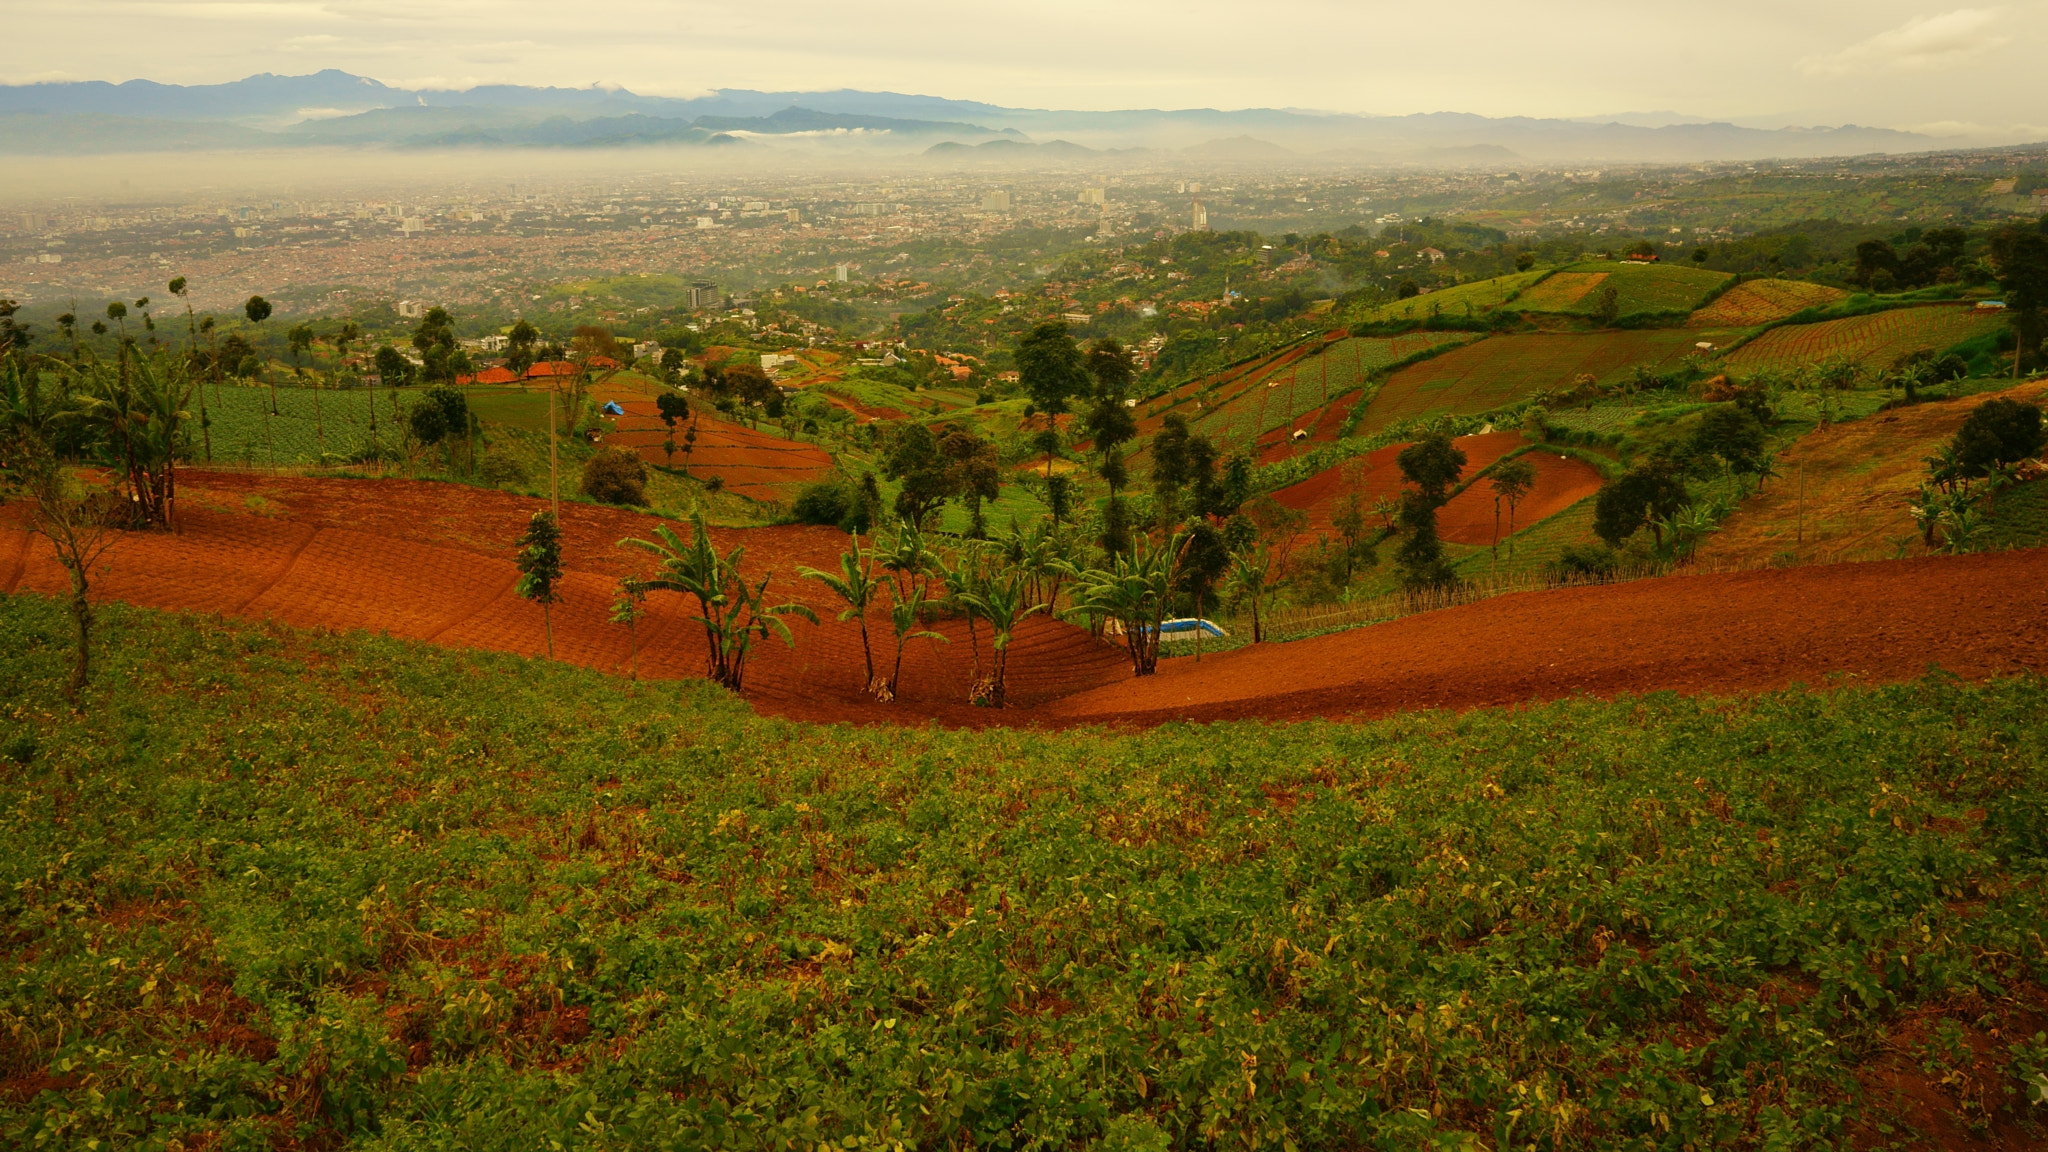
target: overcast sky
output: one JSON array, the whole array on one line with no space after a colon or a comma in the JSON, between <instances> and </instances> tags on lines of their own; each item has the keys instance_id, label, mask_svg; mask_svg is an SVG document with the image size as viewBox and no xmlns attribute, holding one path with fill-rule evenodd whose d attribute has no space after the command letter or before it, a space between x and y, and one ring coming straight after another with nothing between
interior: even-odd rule
<instances>
[{"instance_id":1,"label":"overcast sky","mask_svg":"<svg viewBox=\"0 0 2048 1152\"><path fill-rule=\"evenodd\" d=\"M1336 0L1059 0L990 4L959 0L775 0L612 0L598 5L539 0L66 0L11 6L0 42L0 81L106 78L211 84L259 72L304 73L331 66L407 87L462 87L489 82L571 86L610 83L648 94L692 95L714 88L891 90L1037 108L1290 107L1371 113L1462 111L1491 115L1578 116L1665 110L1768 126L1843 122L2015 138L2048 136L2048 0L1970 7L1888 0L1728 0L1674 4L1585 0L1465 0L1457 5Z\"/></svg>"}]
</instances>

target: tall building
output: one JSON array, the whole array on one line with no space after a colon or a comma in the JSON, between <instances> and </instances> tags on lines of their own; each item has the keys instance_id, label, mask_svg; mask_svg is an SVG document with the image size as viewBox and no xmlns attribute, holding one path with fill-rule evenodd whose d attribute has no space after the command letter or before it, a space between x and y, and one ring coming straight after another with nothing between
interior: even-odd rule
<instances>
[{"instance_id":1,"label":"tall building","mask_svg":"<svg viewBox=\"0 0 2048 1152\"><path fill-rule=\"evenodd\" d=\"M1078 202L1085 205L1102 206L1106 204L1106 189L1099 188L1085 188L1079 193Z\"/></svg>"},{"instance_id":2,"label":"tall building","mask_svg":"<svg viewBox=\"0 0 2048 1152\"><path fill-rule=\"evenodd\" d=\"M1203 202L1198 199L1193 202L1192 215L1192 228L1199 231L1208 229L1209 225L1207 212Z\"/></svg>"},{"instance_id":3,"label":"tall building","mask_svg":"<svg viewBox=\"0 0 2048 1152\"><path fill-rule=\"evenodd\" d=\"M848 264L840 263L835 266L835 277L837 281L842 283L850 281L850 269Z\"/></svg>"},{"instance_id":4,"label":"tall building","mask_svg":"<svg viewBox=\"0 0 2048 1152\"><path fill-rule=\"evenodd\" d=\"M714 307L720 302L721 296L715 284L709 281L698 280L692 283L686 291L687 305L693 309L700 309Z\"/></svg>"},{"instance_id":5,"label":"tall building","mask_svg":"<svg viewBox=\"0 0 2048 1152\"><path fill-rule=\"evenodd\" d=\"M986 193L982 200L982 212L1007 212L1011 210L1011 194L1005 190L993 190Z\"/></svg>"}]
</instances>

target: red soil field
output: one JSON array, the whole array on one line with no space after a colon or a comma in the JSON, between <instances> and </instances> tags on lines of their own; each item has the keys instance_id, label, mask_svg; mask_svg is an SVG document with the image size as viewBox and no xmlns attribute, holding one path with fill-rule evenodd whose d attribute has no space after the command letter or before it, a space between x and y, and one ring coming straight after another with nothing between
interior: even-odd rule
<instances>
[{"instance_id":1,"label":"red soil field","mask_svg":"<svg viewBox=\"0 0 2048 1152\"><path fill-rule=\"evenodd\" d=\"M1398 498L1404 485L1395 459L1407 444L1395 444L1335 466L1273 494L1286 507L1308 512L1309 521L1302 540L1324 534L1335 535L1333 520L1346 491L1348 467L1358 466L1360 485L1368 504L1381 497ZM1522 456L1536 466L1539 481L1516 513L1517 528L1526 528L1599 489L1600 475L1591 466L1540 449ZM1492 490L1482 482L1455 496L1439 513L1439 532L1446 541L1470 545L1490 544L1493 531ZM1527 442L1518 431L1503 431L1458 437L1453 444L1468 455L1462 478L1471 476Z\"/></svg>"},{"instance_id":2,"label":"red soil field","mask_svg":"<svg viewBox=\"0 0 2048 1152\"><path fill-rule=\"evenodd\" d=\"M1820 688L1837 676L1853 681L1898 681L1919 677L1933 664L1966 679L2048 671L2048 617L2034 603L2048 571L2048 552L2038 550L1657 579L1624 584L1515 594L1369 627L1283 644L1256 645L1204 659L1164 661L1158 674L1065 697L1046 710L1053 722L1147 725L1164 721L1369 716L1429 708L1462 709L1586 695L1601 697L1665 690L1725 693L1777 690L1797 683Z\"/></svg>"},{"instance_id":3,"label":"red soil field","mask_svg":"<svg viewBox=\"0 0 2048 1152\"><path fill-rule=\"evenodd\" d=\"M953 643L913 642L905 655L902 699L883 705L863 696L859 636L853 623L796 624L797 648L770 642L758 650L746 694L761 711L807 720L965 725L1151 724L1176 719L1336 717L1662 690L1740 692L1819 683L1836 674L1871 680L1912 679L1934 663L1969 679L2048 668L2048 618L2035 603L2048 572L2048 550L1683 577L1509 596L1314 639L1163 662L1158 676L1134 680L1121 653L1073 626L1033 617L1013 645L1010 709L998 712L962 704L973 652L959 622L937 626ZM274 620L314 628L374 630L434 643L536 654L544 650L541 610L512 594L511 540L539 501L497 492L409 481L281 479L187 471L181 532L126 534L107 558L95 595L150 606ZM627 669L628 633L605 620L615 578L646 563L612 546L621 536L650 534L656 519L614 509L565 504L566 592L552 613L557 658L616 673ZM813 583L794 579L795 564L830 565L841 539L828 528L717 530L719 545L745 544L749 571L777 573L771 588L826 608ZM638 631L642 676L672 678L702 674L703 638L678 597L657 593ZM19 528L19 508L0 509L0 590L57 591L65 582L46 545ZM877 636L877 659L887 663L888 639Z\"/></svg>"},{"instance_id":4,"label":"red soil field","mask_svg":"<svg viewBox=\"0 0 2048 1152\"><path fill-rule=\"evenodd\" d=\"M675 467L685 467L697 478L720 477L728 490L759 500L787 499L799 486L830 474L834 465L831 456L819 446L792 441L702 414L695 418L697 438L693 451L686 457L679 450L673 458ZM605 435L605 445L632 449L650 463L663 464L670 460L661 447L670 434L651 399L619 399L627 414L616 421L616 430ZM679 420L674 435L680 449L685 429L685 423Z\"/></svg>"}]
</instances>

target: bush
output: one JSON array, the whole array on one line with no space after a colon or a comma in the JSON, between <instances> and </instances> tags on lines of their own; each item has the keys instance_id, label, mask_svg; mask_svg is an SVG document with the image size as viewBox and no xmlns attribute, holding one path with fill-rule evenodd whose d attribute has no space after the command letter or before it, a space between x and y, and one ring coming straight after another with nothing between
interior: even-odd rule
<instances>
[{"instance_id":1,"label":"bush","mask_svg":"<svg viewBox=\"0 0 2048 1152\"><path fill-rule=\"evenodd\" d=\"M1556 559L1545 566L1550 580L1559 582L1593 580L1603 582L1612 578L1618 568L1618 556L1612 548L1597 544L1584 546L1568 545L1563 548Z\"/></svg>"},{"instance_id":2,"label":"bush","mask_svg":"<svg viewBox=\"0 0 2048 1152\"><path fill-rule=\"evenodd\" d=\"M850 512L858 503L858 495L848 483L840 479L829 479L811 483L802 488L792 506L792 516L798 523L837 526L846 520Z\"/></svg>"},{"instance_id":3,"label":"bush","mask_svg":"<svg viewBox=\"0 0 2048 1152\"><path fill-rule=\"evenodd\" d=\"M496 455L486 457L481 466L480 473L484 481L496 486L523 485L529 478L527 470L514 459Z\"/></svg>"},{"instance_id":4,"label":"bush","mask_svg":"<svg viewBox=\"0 0 2048 1152\"><path fill-rule=\"evenodd\" d=\"M645 505L646 464L635 454L620 448L605 448L599 450L583 469L580 490L583 495L602 502L617 505Z\"/></svg>"}]
</instances>

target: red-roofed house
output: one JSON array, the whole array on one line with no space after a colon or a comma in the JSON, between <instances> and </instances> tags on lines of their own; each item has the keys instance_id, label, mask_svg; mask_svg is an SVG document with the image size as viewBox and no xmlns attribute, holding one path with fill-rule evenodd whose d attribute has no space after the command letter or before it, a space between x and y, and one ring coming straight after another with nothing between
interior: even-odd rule
<instances>
[{"instance_id":1,"label":"red-roofed house","mask_svg":"<svg viewBox=\"0 0 2048 1152\"><path fill-rule=\"evenodd\" d=\"M525 378L530 379L575 376L578 371L577 366L571 361L541 361L530 366L525 373Z\"/></svg>"},{"instance_id":2,"label":"red-roofed house","mask_svg":"<svg viewBox=\"0 0 2048 1152\"><path fill-rule=\"evenodd\" d=\"M507 384L516 382L521 378L506 367L496 366L485 369L476 375L473 382L479 384Z\"/></svg>"}]
</instances>

